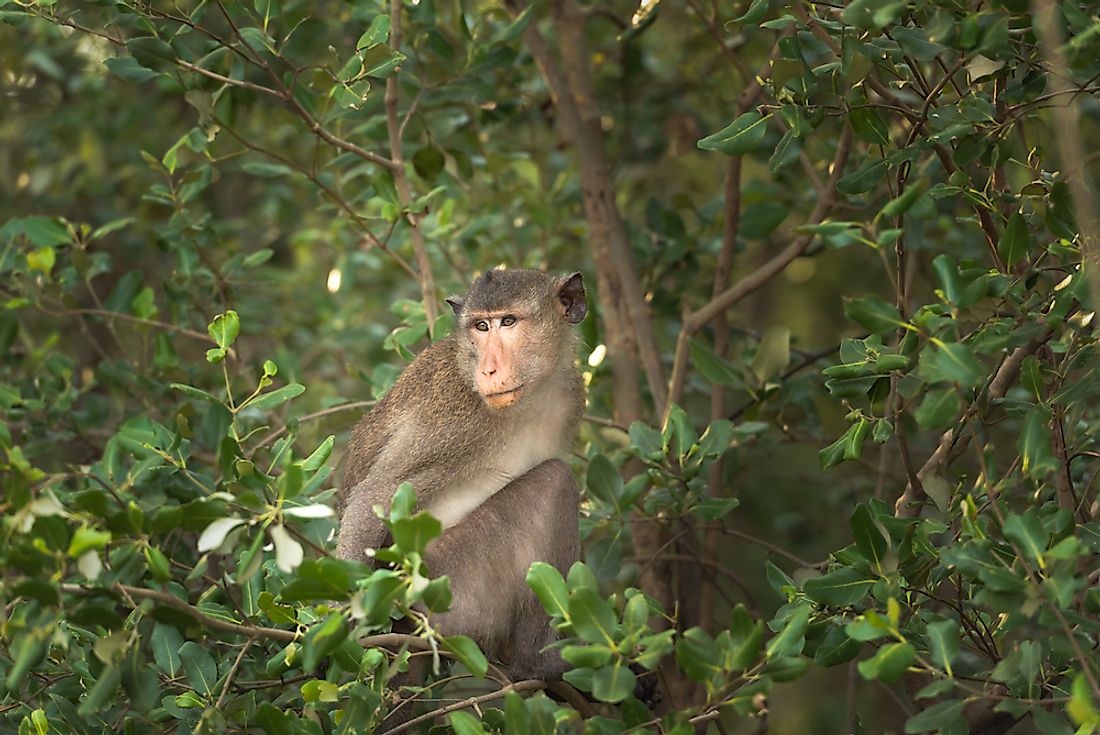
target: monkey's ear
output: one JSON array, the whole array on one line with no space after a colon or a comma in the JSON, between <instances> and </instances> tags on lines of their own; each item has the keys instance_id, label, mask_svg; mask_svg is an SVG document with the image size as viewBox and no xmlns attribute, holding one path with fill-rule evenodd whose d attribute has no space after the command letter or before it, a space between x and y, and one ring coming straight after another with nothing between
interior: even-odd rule
<instances>
[{"instance_id":1,"label":"monkey's ear","mask_svg":"<svg viewBox=\"0 0 1100 735\"><path fill-rule=\"evenodd\" d=\"M582 274L577 271L564 279L558 291L558 299L561 306L563 315L567 322L574 324L581 322L585 317L587 312L587 304Z\"/></svg>"},{"instance_id":2,"label":"monkey's ear","mask_svg":"<svg viewBox=\"0 0 1100 735\"><path fill-rule=\"evenodd\" d=\"M450 305L456 316L461 314L464 304L464 299L456 296L446 298L446 303Z\"/></svg>"}]
</instances>

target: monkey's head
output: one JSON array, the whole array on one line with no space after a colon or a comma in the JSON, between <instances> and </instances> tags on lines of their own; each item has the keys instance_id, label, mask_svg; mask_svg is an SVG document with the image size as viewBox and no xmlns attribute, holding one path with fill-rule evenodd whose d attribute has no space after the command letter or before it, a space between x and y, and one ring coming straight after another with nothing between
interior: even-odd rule
<instances>
[{"instance_id":1,"label":"monkey's head","mask_svg":"<svg viewBox=\"0 0 1100 735\"><path fill-rule=\"evenodd\" d=\"M460 367L487 405L499 411L514 405L563 364L571 367L575 357L574 340L570 326L579 323L587 314L587 302L581 273L559 276L528 269L500 269L487 271L476 280L465 298L452 297L446 300L456 314L456 336Z\"/></svg>"}]
</instances>

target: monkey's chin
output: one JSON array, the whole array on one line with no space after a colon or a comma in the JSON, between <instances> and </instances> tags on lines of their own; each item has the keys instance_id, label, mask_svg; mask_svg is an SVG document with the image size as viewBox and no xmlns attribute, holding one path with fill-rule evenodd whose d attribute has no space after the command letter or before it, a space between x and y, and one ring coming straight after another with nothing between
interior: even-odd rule
<instances>
[{"instance_id":1,"label":"monkey's chin","mask_svg":"<svg viewBox=\"0 0 1100 735\"><path fill-rule=\"evenodd\" d=\"M483 399L490 408L496 410L501 410L509 407L515 404L519 399L523 391L523 385L510 390L487 395L483 395Z\"/></svg>"}]
</instances>

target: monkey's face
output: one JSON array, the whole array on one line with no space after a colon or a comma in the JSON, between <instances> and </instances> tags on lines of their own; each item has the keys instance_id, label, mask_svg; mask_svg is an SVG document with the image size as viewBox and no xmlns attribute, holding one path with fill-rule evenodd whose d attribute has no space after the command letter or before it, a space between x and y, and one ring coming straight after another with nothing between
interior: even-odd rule
<instances>
[{"instance_id":1,"label":"monkey's face","mask_svg":"<svg viewBox=\"0 0 1100 735\"><path fill-rule=\"evenodd\" d=\"M504 410L514 405L556 370L571 370L575 345L568 337L569 327L584 318L588 306L580 273L558 278L533 270L516 269L488 271L476 281L467 297L448 299L468 337L460 345L460 370L471 371L475 389L491 409Z\"/></svg>"},{"instance_id":2,"label":"monkey's face","mask_svg":"<svg viewBox=\"0 0 1100 735\"><path fill-rule=\"evenodd\" d=\"M492 409L499 410L512 406L522 397L528 379L534 377L527 368L532 355L524 352L531 347L530 321L512 313L499 314L483 314L471 320L469 330L476 354L475 385L486 404Z\"/></svg>"}]
</instances>

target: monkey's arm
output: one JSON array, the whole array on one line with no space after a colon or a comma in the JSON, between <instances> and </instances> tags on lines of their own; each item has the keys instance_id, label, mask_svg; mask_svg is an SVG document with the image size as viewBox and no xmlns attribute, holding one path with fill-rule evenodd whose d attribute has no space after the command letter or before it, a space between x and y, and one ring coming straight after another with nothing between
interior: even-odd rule
<instances>
[{"instance_id":1,"label":"monkey's arm","mask_svg":"<svg viewBox=\"0 0 1100 735\"><path fill-rule=\"evenodd\" d=\"M379 505L383 514L390 513L393 496L400 484L407 481L411 483L421 501L445 480L438 472L430 470L412 471L406 465L395 469L383 459L373 464L356 484L342 489L343 499L336 553L337 557L367 562L366 548L380 548L390 543L389 532L382 519L375 512L374 507Z\"/></svg>"}]
</instances>

